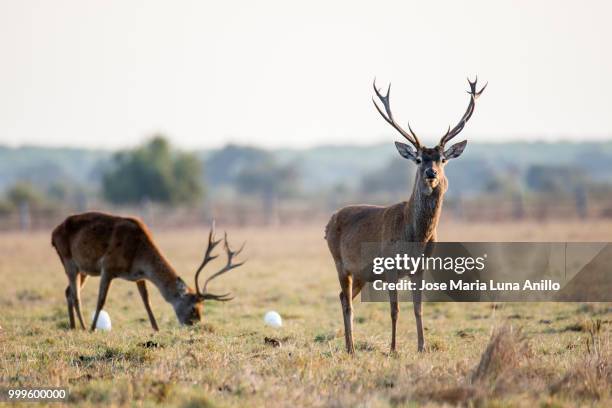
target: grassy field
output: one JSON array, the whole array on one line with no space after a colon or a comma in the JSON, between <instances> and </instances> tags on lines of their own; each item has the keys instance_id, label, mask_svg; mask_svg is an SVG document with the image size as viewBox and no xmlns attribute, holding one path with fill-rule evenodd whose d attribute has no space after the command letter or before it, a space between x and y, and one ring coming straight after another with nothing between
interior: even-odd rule
<instances>
[{"instance_id":1,"label":"grassy field","mask_svg":"<svg viewBox=\"0 0 612 408\"><path fill-rule=\"evenodd\" d=\"M70 390L69 402L80 405L101 404L108 406L413 406L465 405L508 406L612 406L612 363L610 341L612 310L611 304L424 304L427 352L416 354L416 337L411 305L402 305L399 323L399 354L389 355L390 320L387 304L355 303L356 357L345 354L336 273L323 240L323 221L300 227L229 229L230 239L236 243L247 239L246 265L211 283L211 291L231 290L237 297L229 303L206 303L204 324L191 328L179 327L170 305L165 303L154 287L152 303L162 331L153 334L134 283L114 281L105 308L113 320L112 332L69 331L64 292L68 280L50 244L49 232L0 234L0 386L67 386ZM589 221L535 225L518 223L475 225L444 223L439 228L439 240L487 241L611 241L612 222ZM189 284L202 254L207 230L153 231L161 249ZM98 279L89 279L82 294L87 321L95 305ZM281 330L264 326L262 318L266 310L278 310L285 319ZM277 339L282 345L274 347L265 338Z\"/></svg>"}]
</instances>

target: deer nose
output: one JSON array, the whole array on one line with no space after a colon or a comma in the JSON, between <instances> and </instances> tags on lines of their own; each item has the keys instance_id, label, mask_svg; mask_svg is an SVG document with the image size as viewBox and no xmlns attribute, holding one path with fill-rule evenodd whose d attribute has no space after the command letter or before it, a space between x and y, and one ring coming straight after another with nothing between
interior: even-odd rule
<instances>
[{"instance_id":1,"label":"deer nose","mask_svg":"<svg viewBox=\"0 0 612 408\"><path fill-rule=\"evenodd\" d=\"M428 168L427 170L426 168L425 174L426 178L436 178L438 174L437 170L436 170L432 168Z\"/></svg>"}]
</instances>

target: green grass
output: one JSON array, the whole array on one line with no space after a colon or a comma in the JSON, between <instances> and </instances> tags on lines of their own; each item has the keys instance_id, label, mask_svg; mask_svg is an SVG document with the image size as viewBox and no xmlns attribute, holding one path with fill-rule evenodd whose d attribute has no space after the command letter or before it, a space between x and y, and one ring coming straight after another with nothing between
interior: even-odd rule
<instances>
[{"instance_id":1,"label":"green grass","mask_svg":"<svg viewBox=\"0 0 612 408\"><path fill-rule=\"evenodd\" d=\"M70 389L69 402L76 405L135 406L421 406L458 405L515 406L611 406L612 365L610 342L612 304L545 303L541 304L425 304L426 353L416 353L416 337L411 305L403 304L399 322L399 354L389 355L390 320L387 304L355 303L355 336L357 355L352 358L345 353L337 279L322 236L322 227L229 230L232 243L247 239L246 265L211 283L210 291L223 292L230 289L237 297L229 303L205 303L204 324L191 328L179 327L170 306L151 287L153 308L162 331L153 334L134 283L114 281L105 307L112 319L112 332L69 331L64 294L67 279L45 233L22 234L4 233L0 238L0 384L6 387L65 386ZM159 246L189 284L202 252L207 230L157 231ZM496 228L507 240L550 239L609 239L610 224L589 227L576 224L548 226L519 225ZM444 240L486 238L486 226L444 225L439 233ZM98 279L90 278L83 291L84 314L88 322L96 300ZM283 328L274 330L262 324L265 311L276 310L285 318ZM489 342L495 329L511 325L513 334ZM484 354L492 362L477 380L473 378ZM280 348L265 342L266 337L280 340Z\"/></svg>"}]
</instances>

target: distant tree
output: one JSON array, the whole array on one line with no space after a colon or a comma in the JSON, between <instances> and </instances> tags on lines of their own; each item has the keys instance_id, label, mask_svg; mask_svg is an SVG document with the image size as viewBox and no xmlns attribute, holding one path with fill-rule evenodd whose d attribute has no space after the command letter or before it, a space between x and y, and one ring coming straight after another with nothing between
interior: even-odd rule
<instances>
[{"instance_id":1,"label":"distant tree","mask_svg":"<svg viewBox=\"0 0 612 408\"><path fill-rule=\"evenodd\" d=\"M164 137L157 135L142 146L135 149L116 153L113 158L111 168L103 176L103 194L110 201L117 204L138 203L144 200L150 200L154 202L177 204L193 203L202 196L203 190L200 180L200 162L194 155L174 151Z\"/></svg>"},{"instance_id":2,"label":"distant tree","mask_svg":"<svg viewBox=\"0 0 612 408\"><path fill-rule=\"evenodd\" d=\"M72 177L62 168L60 164L45 160L38 161L34 157L28 164L28 166L21 168L16 177L21 180L26 180L34 186L41 188L42 191L49 185L61 181L65 181L72 180Z\"/></svg>"},{"instance_id":3,"label":"distant tree","mask_svg":"<svg viewBox=\"0 0 612 408\"><path fill-rule=\"evenodd\" d=\"M44 195L31 184L27 182L18 182L6 191L6 198L9 203L15 207L18 207L25 204L31 207L36 207L40 205L44 202Z\"/></svg>"},{"instance_id":4,"label":"distant tree","mask_svg":"<svg viewBox=\"0 0 612 408\"><path fill-rule=\"evenodd\" d=\"M372 172L362 177L360 190L365 194L388 193L398 193L403 192L407 194L411 191L414 181L414 175L415 171L413 167L406 164L406 160L399 158L393 158L387 166L377 171Z\"/></svg>"},{"instance_id":5,"label":"distant tree","mask_svg":"<svg viewBox=\"0 0 612 408\"><path fill-rule=\"evenodd\" d=\"M526 184L532 191L547 193L573 193L577 187L587 184L588 181L585 173L580 167L571 165L533 165L528 168L526 176Z\"/></svg>"},{"instance_id":6,"label":"distant tree","mask_svg":"<svg viewBox=\"0 0 612 408\"><path fill-rule=\"evenodd\" d=\"M67 185L63 183L57 182L53 182L47 189L46 193L48 197L54 200L58 201L62 201L66 200L69 194L69 189Z\"/></svg>"},{"instance_id":7,"label":"distant tree","mask_svg":"<svg viewBox=\"0 0 612 408\"><path fill-rule=\"evenodd\" d=\"M6 199L13 210L17 210L19 215L20 229L25 230L30 229L32 220L32 210L46 210L51 209L50 203L45 199L44 195L31 184L27 182L18 182L9 189L6 193ZM8 210L8 207L3 210Z\"/></svg>"},{"instance_id":8,"label":"distant tree","mask_svg":"<svg viewBox=\"0 0 612 408\"><path fill-rule=\"evenodd\" d=\"M502 170L501 165L485 157L475 157L472 155L457 161L452 161L447 165L453 169L446 172L446 176L451 187L446 194L450 197L457 195L468 196L472 194L476 194L495 188L497 183L495 179L499 177Z\"/></svg>"},{"instance_id":9,"label":"distant tree","mask_svg":"<svg viewBox=\"0 0 612 408\"><path fill-rule=\"evenodd\" d=\"M267 195L288 196L295 192L297 177L297 170L292 166L282 166L269 162L257 165L244 170L237 175L236 182L239 191L247 194L254 193L260 193Z\"/></svg>"},{"instance_id":10,"label":"distant tree","mask_svg":"<svg viewBox=\"0 0 612 408\"><path fill-rule=\"evenodd\" d=\"M236 186L238 191L245 194L256 194L261 196L263 203L265 217L267 222L275 222L278 200L296 193L298 189L299 179L299 174L295 167L291 165L278 165L272 159L268 161L256 164L242 170L236 177Z\"/></svg>"},{"instance_id":11,"label":"distant tree","mask_svg":"<svg viewBox=\"0 0 612 408\"><path fill-rule=\"evenodd\" d=\"M9 201L4 199L0 199L0 217L9 215L10 214L14 211L14 206Z\"/></svg>"},{"instance_id":12,"label":"distant tree","mask_svg":"<svg viewBox=\"0 0 612 408\"><path fill-rule=\"evenodd\" d=\"M194 155L185 153L179 153L176 158L173 167L173 173L175 182L173 191L174 201L184 203L191 203L203 195L203 188L200 177L201 169L201 163Z\"/></svg>"},{"instance_id":13,"label":"distant tree","mask_svg":"<svg viewBox=\"0 0 612 408\"><path fill-rule=\"evenodd\" d=\"M206 181L212 185L231 184L235 183L237 178L250 168L260 166L265 166L273 161L272 154L265 150L247 146L240 146L232 144L228 145L213 153L205 162Z\"/></svg>"},{"instance_id":14,"label":"distant tree","mask_svg":"<svg viewBox=\"0 0 612 408\"><path fill-rule=\"evenodd\" d=\"M520 186L517 179L509 174L499 173L490 176L485 185L483 190L488 193L492 193L501 194L511 195L516 193L520 191Z\"/></svg>"}]
</instances>

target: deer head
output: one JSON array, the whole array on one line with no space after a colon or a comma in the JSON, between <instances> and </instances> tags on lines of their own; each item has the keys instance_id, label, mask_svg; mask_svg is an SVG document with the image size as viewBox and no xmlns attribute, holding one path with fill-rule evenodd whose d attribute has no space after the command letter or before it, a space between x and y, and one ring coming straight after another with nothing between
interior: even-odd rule
<instances>
[{"instance_id":1,"label":"deer head","mask_svg":"<svg viewBox=\"0 0 612 408\"><path fill-rule=\"evenodd\" d=\"M389 85L386 95L382 95L376 86L375 79L373 85L376 95L382 103L384 112L373 98L374 105L384 120L388 123L410 142L412 146L399 142L395 142L396 147L401 156L414 162L418 166L416 183L417 187L429 195L441 184L446 185L446 179L444 173L444 167L448 160L459 157L467 146L467 140L462 141L447 148L445 146L449 141L462 131L465 125L473 114L476 100L486 88L487 84L477 91L477 77L473 83L468 77L470 100L466 111L456 126L451 129L450 127L435 147L429 148L422 145L419 139L408 124L408 132L395 122L390 106L389 98L391 85Z\"/></svg>"},{"instance_id":2,"label":"deer head","mask_svg":"<svg viewBox=\"0 0 612 408\"><path fill-rule=\"evenodd\" d=\"M177 316L181 324L189 325L193 325L201 320L203 304L205 300L228 301L233 299L229 293L219 295L211 293L207 291L207 286L209 282L223 274L244 264L244 261L239 263L233 263L234 257L240 253L244 247L244 243L240 249L232 251L227 239L227 233L225 233L223 239L215 240L214 235L214 221L208 237L208 245L203 260L197 270L195 276L195 291L187 287L185 283L181 281L183 287L181 291L180 301L174 305ZM227 262L225 266L207 278L201 288L199 284L199 275L207 264L218 257L218 255L212 255L212 251L222 240L227 257Z\"/></svg>"}]
</instances>

